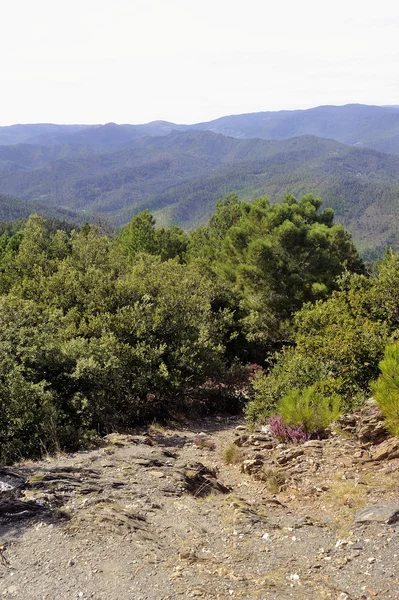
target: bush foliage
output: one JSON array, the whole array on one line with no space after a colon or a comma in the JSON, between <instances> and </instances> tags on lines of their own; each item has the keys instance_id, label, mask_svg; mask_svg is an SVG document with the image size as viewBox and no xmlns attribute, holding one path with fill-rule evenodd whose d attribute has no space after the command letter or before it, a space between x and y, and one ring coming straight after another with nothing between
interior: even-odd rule
<instances>
[{"instance_id":1,"label":"bush foliage","mask_svg":"<svg viewBox=\"0 0 399 600\"><path fill-rule=\"evenodd\" d=\"M370 393L370 382L376 379L379 373L378 365L384 354L385 347L398 337L399 331L399 256L389 251L371 276L354 273L345 273L338 281L339 287L328 299L305 304L293 317L293 344L283 349L275 358L271 369L266 373L259 373L253 382L253 399L246 408L247 416L252 421L263 420L273 413L281 399L293 390L302 390L310 386L323 395L337 394L341 397L342 409L350 411L363 402Z\"/></svg>"},{"instance_id":2,"label":"bush foliage","mask_svg":"<svg viewBox=\"0 0 399 600\"><path fill-rule=\"evenodd\" d=\"M341 412L341 400L339 396L335 394L330 396L323 395L314 386L310 386L301 390L292 390L281 399L277 404L276 411L282 418L284 424L291 427L296 426L302 426L306 433L311 434L322 435L330 424L340 416Z\"/></svg>"},{"instance_id":3,"label":"bush foliage","mask_svg":"<svg viewBox=\"0 0 399 600\"><path fill-rule=\"evenodd\" d=\"M392 276L385 279L384 300L371 316L355 297L342 303L340 293L336 279L344 273L362 272L363 267L348 234L334 223L331 210L319 211L321 202L309 195L298 201L290 195L279 205L270 205L265 197L248 204L232 195L220 202L209 223L188 235L176 227L156 230L154 218L146 211L137 216L114 238L97 226L84 225L79 231L63 228L34 215L19 230L7 229L0 237L0 462L9 462L24 456L38 456L44 451L79 448L95 435L184 411L239 408L248 389L242 376L250 372L245 363L263 363L265 356L295 340L296 348L284 350L269 378L261 374L254 385L263 407L251 408L256 415L275 406L294 381L304 387L312 384L323 373L319 389L344 390L363 385L365 378L376 372L374 366L364 367L361 373L354 367L357 360L374 362L380 356L382 340L394 325L381 326L381 311L393 312ZM333 351L321 351L321 341L328 329ZM361 289L375 290L363 275L357 275ZM353 327L348 314L356 309L361 314ZM309 302L298 318L292 316L304 303Z\"/></svg>"},{"instance_id":4,"label":"bush foliage","mask_svg":"<svg viewBox=\"0 0 399 600\"><path fill-rule=\"evenodd\" d=\"M372 385L372 390L378 405L385 417L387 427L394 436L399 436L399 341L394 344L387 346L383 359L379 364L381 373L377 380Z\"/></svg>"}]
</instances>

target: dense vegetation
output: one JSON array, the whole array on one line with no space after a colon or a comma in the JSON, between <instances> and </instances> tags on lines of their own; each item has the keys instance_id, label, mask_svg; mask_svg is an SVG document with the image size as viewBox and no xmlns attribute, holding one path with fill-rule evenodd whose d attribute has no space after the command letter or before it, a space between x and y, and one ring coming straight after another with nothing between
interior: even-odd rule
<instances>
[{"instance_id":1,"label":"dense vegetation","mask_svg":"<svg viewBox=\"0 0 399 600\"><path fill-rule=\"evenodd\" d=\"M312 386L314 391L330 398L338 394L341 400L341 409L351 410L362 404L370 393L370 385L379 375L379 363L383 357L386 346L394 343L397 338L399 329L399 299L397 291L399 286L399 256L389 251L372 274L345 273L339 280L339 289L334 291L328 299L306 304L295 314L293 332L294 346L284 348L269 373L260 373L254 382L255 398L247 407L248 417L255 420L264 419L275 412L282 400L291 394L292 390L303 391ZM395 370L395 346L380 364L383 373L390 369L390 373L374 387L377 399L383 411L389 413L387 405L394 411L395 388L388 386L387 379L393 375L397 378L398 363ZM391 418L391 428L395 429Z\"/></svg>"},{"instance_id":2,"label":"dense vegetation","mask_svg":"<svg viewBox=\"0 0 399 600\"><path fill-rule=\"evenodd\" d=\"M262 362L277 348L292 343L292 316L303 303L327 298L337 286L336 278L344 273L360 273L364 270L348 234L333 222L332 210L320 211L320 201L308 195L299 202L289 195L281 205L272 205L263 197L248 205L233 195L220 202L209 223L188 235L176 227L156 230L153 217L147 211L134 218L116 237L110 237L100 227L85 225L78 232L34 216L15 230L4 228L0 241L0 406L1 461L11 461L25 455L36 456L45 451L77 448L87 443L94 435L187 410L237 409L243 398L240 394L250 361Z\"/></svg>"},{"instance_id":3,"label":"dense vegetation","mask_svg":"<svg viewBox=\"0 0 399 600\"><path fill-rule=\"evenodd\" d=\"M100 434L181 413L244 409L252 422L268 420L279 438L299 442L322 433L342 410L352 410L362 404L372 389L393 433L399 432L397 390L399 386L398 334L399 330L399 256L390 250L368 273L343 226L334 224L332 209L321 210L321 201L309 194L299 201L289 194L281 204L270 204L266 197L259 197L250 205L232 194L221 200L209 222L188 234L177 227L156 228L154 216L144 210L114 236L99 226L85 224L78 230L67 223L35 216L12 225L2 224L0 232L0 462L9 462L24 456L38 456L44 452L83 447Z\"/></svg>"},{"instance_id":4,"label":"dense vegetation","mask_svg":"<svg viewBox=\"0 0 399 600\"><path fill-rule=\"evenodd\" d=\"M47 218L51 218L76 223L83 222L83 218L78 215L76 211L72 211L50 206L45 206L39 203L29 202L18 198L0 194L0 222L14 222L23 219L27 219L32 213L38 213Z\"/></svg>"}]
</instances>

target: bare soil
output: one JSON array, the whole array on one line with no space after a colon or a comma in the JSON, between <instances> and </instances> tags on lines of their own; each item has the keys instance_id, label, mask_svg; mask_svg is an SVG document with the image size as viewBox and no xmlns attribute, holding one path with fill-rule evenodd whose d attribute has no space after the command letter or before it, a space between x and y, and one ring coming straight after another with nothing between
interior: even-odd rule
<instances>
[{"instance_id":1,"label":"bare soil","mask_svg":"<svg viewBox=\"0 0 399 600\"><path fill-rule=\"evenodd\" d=\"M394 517L390 522L354 523L354 517L362 507L398 502L399 460L374 461L352 436L338 437L300 447L275 447L261 434L246 439L238 419L215 418L184 428L153 428L130 435L110 435L102 448L34 463L23 463L10 470L28 479L19 501L2 504L0 527L0 595L5 598L73 600L77 599L116 600L171 600L183 598L226 599L366 600L399 598L399 525ZM238 463L226 465L223 457L228 447L230 458ZM195 438L214 442L202 448Z\"/></svg>"}]
</instances>

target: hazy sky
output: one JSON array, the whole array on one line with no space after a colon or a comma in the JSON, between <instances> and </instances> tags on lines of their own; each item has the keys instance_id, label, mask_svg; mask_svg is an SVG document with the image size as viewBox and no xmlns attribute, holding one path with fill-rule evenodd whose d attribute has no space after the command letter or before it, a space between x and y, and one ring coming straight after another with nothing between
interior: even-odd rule
<instances>
[{"instance_id":1,"label":"hazy sky","mask_svg":"<svg viewBox=\"0 0 399 600\"><path fill-rule=\"evenodd\" d=\"M269 110L304 108L325 104L365 103L370 104L399 104L399 4L393 1L341 0L326 2L311 0L67 0L14 0L3 4L0 43L1 90L0 101L0 124L37 122L80 123L138 123L161 119L184 123L197 122L228 114Z\"/></svg>"}]
</instances>

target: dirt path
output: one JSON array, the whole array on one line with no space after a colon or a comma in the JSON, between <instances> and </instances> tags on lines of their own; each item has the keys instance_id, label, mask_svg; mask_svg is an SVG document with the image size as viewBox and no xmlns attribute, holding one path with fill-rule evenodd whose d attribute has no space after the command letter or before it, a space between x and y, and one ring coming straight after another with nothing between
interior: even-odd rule
<instances>
[{"instance_id":1,"label":"dirt path","mask_svg":"<svg viewBox=\"0 0 399 600\"><path fill-rule=\"evenodd\" d=\"M24 599L169 600L181 598L238 599L354 600L399 598L399 528L395 518L353 524L354 515L364 506L381 505L393 509L398 493L399 459L382 462L371 461L355 440L339 438L309 444L301 448L272 447L264 435L239 438L245 432L236 429L238 420L213 419L183 430L155 428L132 436L110 436L107 447L43 462L20 465L15 471L29 479L22 501L1 509L0 539L4 547L0 555L0 593L3 597ZM245 446L234 446L248 461L242 474L239 464L225 465L222 453L235 441ZM193 441L198 437L216 444L215 450L196 446Z\"/></svg>"}]
</instances>

